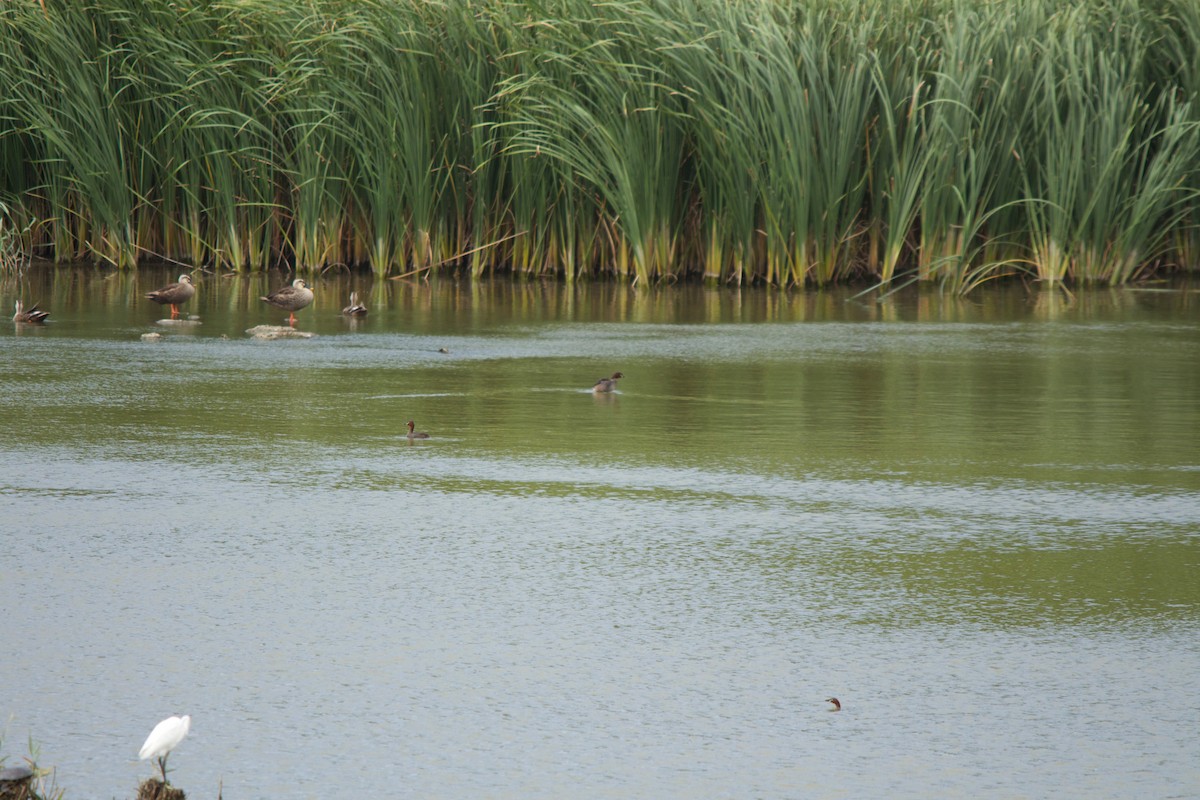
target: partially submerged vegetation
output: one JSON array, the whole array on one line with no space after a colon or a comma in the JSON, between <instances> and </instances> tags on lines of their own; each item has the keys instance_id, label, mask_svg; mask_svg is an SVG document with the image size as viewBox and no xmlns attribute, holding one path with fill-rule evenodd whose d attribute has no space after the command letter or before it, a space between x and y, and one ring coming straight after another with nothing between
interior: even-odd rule
<instances>
[{"instance_id":1,"label":"partially submerged vegetation","mask_svg":"<svg viewBox=\"0 0 1200 800\"><path fill-rule=\"evenodd\" d=\"M473 2L413 0L196 0L12 0L0 8L0 197L26 251L63 260L95 258L126 268L150 254L238 269L259 269L285 261L304 271L345 263L392 275L450 264L476 275L496 271L576 277L615 274L639 281L688 278L810 286L863 277L886 285L917 278L962 293L994 277L1022 272L1054 286L1066 281L1119 284L1158 270L1195 268L1200 247L1200 100L1200 5L1191 0L752 0Z\"/></svg>"},{"instance_id":2,"label":"partially submerged vegetation","mask_svg":"<svg viewBox=\"0 0 1200 800\"><path fill-rule=\"evenodd\" d=\"M62 800L65 792L56 785L53 770L40 769L37 764L38 748L31 739L28 745L29 756L14 764L6 757L0 754L0 800ZM0 736L0 746L4 742Z\"/></svg>"}]
</instances>

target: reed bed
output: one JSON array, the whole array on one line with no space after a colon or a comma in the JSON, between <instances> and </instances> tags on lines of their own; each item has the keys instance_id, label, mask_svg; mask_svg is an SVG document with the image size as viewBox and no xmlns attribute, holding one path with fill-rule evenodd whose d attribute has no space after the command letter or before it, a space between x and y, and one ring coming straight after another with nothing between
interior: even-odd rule
<instances>
[{"instance_id":1,"label":"reed bed","mask_svg":"<svg viewBox=\"0 0 1200 800\"><path fill-rule=\"evenodd\" d=\"M922 281L962 294L992 279L1020 274L1052 286L1070 283L1120 284L1172 270L1196 270L1200 242L1200 7L1192 0L764 0L561 0L465 2L450 0L13 0L0 6L0 208L25 252L64 261L88 258L125 268L151 255L234 269L368 267L381 277L438 269L584 278L613 275L635 282L687 279L796 286L863 280L886 285Z\"/></svg>"}]
</instances>

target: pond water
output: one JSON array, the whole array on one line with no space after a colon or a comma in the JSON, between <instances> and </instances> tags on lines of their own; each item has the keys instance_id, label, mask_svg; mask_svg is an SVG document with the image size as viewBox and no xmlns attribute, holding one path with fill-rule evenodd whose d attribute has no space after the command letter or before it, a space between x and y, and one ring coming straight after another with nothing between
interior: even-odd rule
<instances>
[{"instance_id":1,"label":"pond water","mask_svg":"<svg viewBox=\"0 0 1200 800\"><path fill-rule=\"evenodd\" d=\"M70 797L131 797L153 768L135 755L153 725L171 713L190 713L193 731L170 758L171 780L192 796L240 798L419 797L557 798L1196 797L1200 781L1200 292L1184 286L1055 294L1010 285L963 300L919 291L877 301L846 290L815 292L472 281L382 282L341 274L316 279L317 302L296 316L311 340L253 341L245 329L286 316L257 300L285 276L204 276L185 311L201 325L160 326L165 310L141 298L176 276L160 268L132 274L45 267L0 285L3 307L38 301L53 314L45 327L0 325L0 595L5 645L0 655L0 754L17 763L31 740ZM371 313L357 322L340 315L354 287ZM617 394L593 396L593 381L623 371ZM410 443L402 433L409 418L433 438Z\"/></svg>"}]
</instances>

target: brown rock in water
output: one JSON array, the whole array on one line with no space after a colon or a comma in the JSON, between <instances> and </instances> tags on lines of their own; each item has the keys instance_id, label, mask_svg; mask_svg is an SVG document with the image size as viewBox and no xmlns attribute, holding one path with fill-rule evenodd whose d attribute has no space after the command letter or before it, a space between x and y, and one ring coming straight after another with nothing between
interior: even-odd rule
<instances>
[{"instance_id":1,"label":"brown rock in water","mask_svg":"<svg viewBox=\"0 0 1200 800\"><path fill-rule=\"evenodd\" d=\"M163 783L160 779L148 778L140 784L136 800L185 800L185 794L182 789Z\"/></svg>"}]
</instances>

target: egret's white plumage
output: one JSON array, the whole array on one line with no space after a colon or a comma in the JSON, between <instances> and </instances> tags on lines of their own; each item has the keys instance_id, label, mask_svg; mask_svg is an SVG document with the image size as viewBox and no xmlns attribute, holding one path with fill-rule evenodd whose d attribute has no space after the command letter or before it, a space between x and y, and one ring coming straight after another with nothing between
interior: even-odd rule
<instances>
[{"instance_id":1,"label":"egret's white plumage","mask_svg":"<svg viewBox=\"0 0 1200 800\"><path fill-rule=\"evenodd\" d=\"M168 755L187 735L190 729L191 718L188 714L183 716L171 716L158 723L147 738L139 752L139 759L144 760L150 758L157 759L163 775L163 782L166 783L166 760Z\"/></svg>"}]
</instances>

